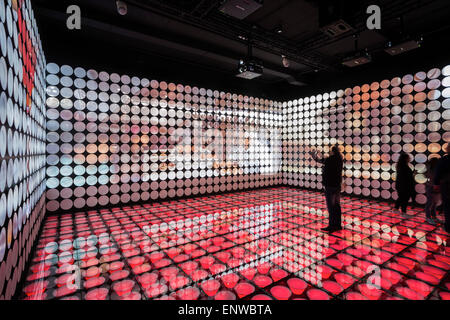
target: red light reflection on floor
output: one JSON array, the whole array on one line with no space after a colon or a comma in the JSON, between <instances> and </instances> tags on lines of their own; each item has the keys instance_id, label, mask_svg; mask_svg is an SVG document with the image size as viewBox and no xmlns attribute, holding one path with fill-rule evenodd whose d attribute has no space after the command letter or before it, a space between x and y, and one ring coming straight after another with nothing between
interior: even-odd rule
<instances>
[{"instance_id":1,"label":"red light reflection on floor","mask_svg":"<svg viewBox=\"0 0 450 320\"><path fill-rule=\"evenodd\" d=\"M410 217L404 218L392 212L390 204L344 196L342 201L344 230L330 234L324 233L320 229L327 225L327 213L322 193L286 188L271 188L261 190L127 207L50 216L46 218L22 292L22 299L51 299L138 300L142 299L187 300L207 299L226 300L242 299L249 300L278 299L286 300L319 299L379 300L396 299L450 299L450 238L440 227L427 224L422 209L412 209Z\"/></svg>"}]
</instances>

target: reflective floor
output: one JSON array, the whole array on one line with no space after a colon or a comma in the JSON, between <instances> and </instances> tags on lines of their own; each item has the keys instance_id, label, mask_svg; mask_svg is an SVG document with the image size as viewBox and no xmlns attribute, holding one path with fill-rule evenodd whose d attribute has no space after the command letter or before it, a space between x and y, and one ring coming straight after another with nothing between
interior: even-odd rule
<instances>
[{"instance_id":1,"label":"reflective floor","mask_svg":"<svg viewBox=\"0 0 450 320\"><path fill-rule=\"evenodd\" d=\"M426 224L423 209L410 209L408 219L395 214L388 203L344 197L342 202L344 230L330 235L319 230L327 224L327 214L323 194L288 188L271 188L253 191L103 210L47 216L22 292L22 299L188 299L238 299L253 300L276 299L344 299L351 300L372 299L450 299L450 238L440 226Z\"/></svg>"}]
</instances>

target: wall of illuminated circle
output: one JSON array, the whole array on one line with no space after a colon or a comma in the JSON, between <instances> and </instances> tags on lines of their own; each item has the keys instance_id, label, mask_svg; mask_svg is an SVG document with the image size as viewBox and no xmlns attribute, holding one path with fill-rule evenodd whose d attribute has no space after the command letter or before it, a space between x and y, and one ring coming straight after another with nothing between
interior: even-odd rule
<instances>
[{"instance_id":1,"label":"wall of illuminated circle","mask_svg":"<svg viewBox=\"0 0 450 320\"><path fill-rule=\"evenodd\" d=\"M425 204L426 163L429 158L442 156L445 145L450 142L450 65L442 69L436 68L429 70L381 81L295 100L283 103L284 113L283 144L283 160L284 184L314 189L321 189L321 167L310 157L309 152L314 149L327 153L331 144L340 143L345 159L344 173L346 185L345 193L360 196L387 199L395 198L394 182L395 178L395 164L401 151L409 153L413 159L411 163L415 171L417 203Z\"/></svg>"},{"instance_id":2,"label":"wall of illuminated circle","mask_svg":"<svg viewBox=\"0 0 450 320\"><path fill-rule=\"evenodd\" d=\"M235 94L136 77L49 63L47 70L47 210L52 211L121 204L275 185L281 183L281 169L282 150L281 133L282 117L278 102Z\"/></svg>"},{"instance_id":3,"label":"wall of illuminated circle","mask_svg":"<svg viewBox=\"0 0 450 320\"><path fill-rule=\"evenodd\" d=\"M30 0L11 1L0 0L0 300L9 299L13 296L20 279L45 212L45 166L46 162L45 149L46 142L45 125L46 121L45 100L45 68L46 64Z\"/></svg>"}]
</instances>

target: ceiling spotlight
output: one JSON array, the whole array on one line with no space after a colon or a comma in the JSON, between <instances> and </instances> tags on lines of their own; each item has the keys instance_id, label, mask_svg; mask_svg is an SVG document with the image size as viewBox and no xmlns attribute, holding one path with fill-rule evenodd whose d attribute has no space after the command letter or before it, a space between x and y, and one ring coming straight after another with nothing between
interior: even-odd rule
<instances>
[{"instance_id":1,"label":"ceiling spotlight","mask_svg":"<svg viewBox=\"0 0 450 320\"><path fill-rule=\"evenodd\" d=\"M282 56L282 61L283 65L285 68L289 68L290 66L290 61L285 57L287 56L282 55L281 58Z\"/></svg>"},{"instance_id":2,"label":"ceiling spotlight","mask_svg":"<svg viewBox=\"0 0 450 320\"><path fill-rule=\"evenodd\" d=\"M127 14L128 10L127 4L125 2L118 0L117 2L116 0L117 9L118 13L123 16Z\"/></svg>"},{"instance_id":3,"label":"ceiling spotlight","mask_svg":"<svg viewBox=\"0 0 450 320\"><path fill-rule=\"evenodd\" d=\"M276 27L274 31L278 34L282 34L283 33L283 29L281 25L280 25Z\"/></svg>"}]
</instances>

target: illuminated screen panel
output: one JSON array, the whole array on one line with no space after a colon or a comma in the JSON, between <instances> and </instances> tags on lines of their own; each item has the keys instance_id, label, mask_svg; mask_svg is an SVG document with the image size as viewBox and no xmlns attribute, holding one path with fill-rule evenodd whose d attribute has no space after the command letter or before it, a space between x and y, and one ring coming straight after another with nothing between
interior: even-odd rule
<instances>
[{"instance_id":1,"label":"illuminated screen panel","mask_svg":"<svg viewBox=\"0 0 450 320\"><path fill-rule=\"evenodd\" d=\"M0 191L0 300L9 299L14 295L45 212L45 165L46 161L45 150L45 125L46 121L45 102L45 60L30 1L8 1L0 0Z\"/></svg>"},{"instance_id":2,"label":"illuminated screen panel","mask_svg":"<svg viewBox=\"0 0 450 320\"><path fill-rule=\"evenodd\" d=\"M344 174L347 194L386 199L397 198L394 188L395 174L395 164L401 151L410 153L415 174L417 196L416 201L420 204L425 204L426 163L430 158L443 156L444 148L450 141L450 65L442 69L438 68L381 81L295 100L284 103L283 154L283 180L285 184L314 189L321 189L321 169L308 153L315 149L327 154L330 146L336 143L340 144L345 159Z\"/></svg>"},{"instance_id":3,"label":"illuminated screen panel","mask_svg":"<svg viewBox=\"0 0 450 320\"><path fill-rule=\"evenodd\" d=\"M49 63L47 69L47 208L51 212L65 210L122 204L269 186L279 184L281 180L282 143L281 138L282 116L277 102L235 94L106 72Z\"/></svg>"}]
</instances>

